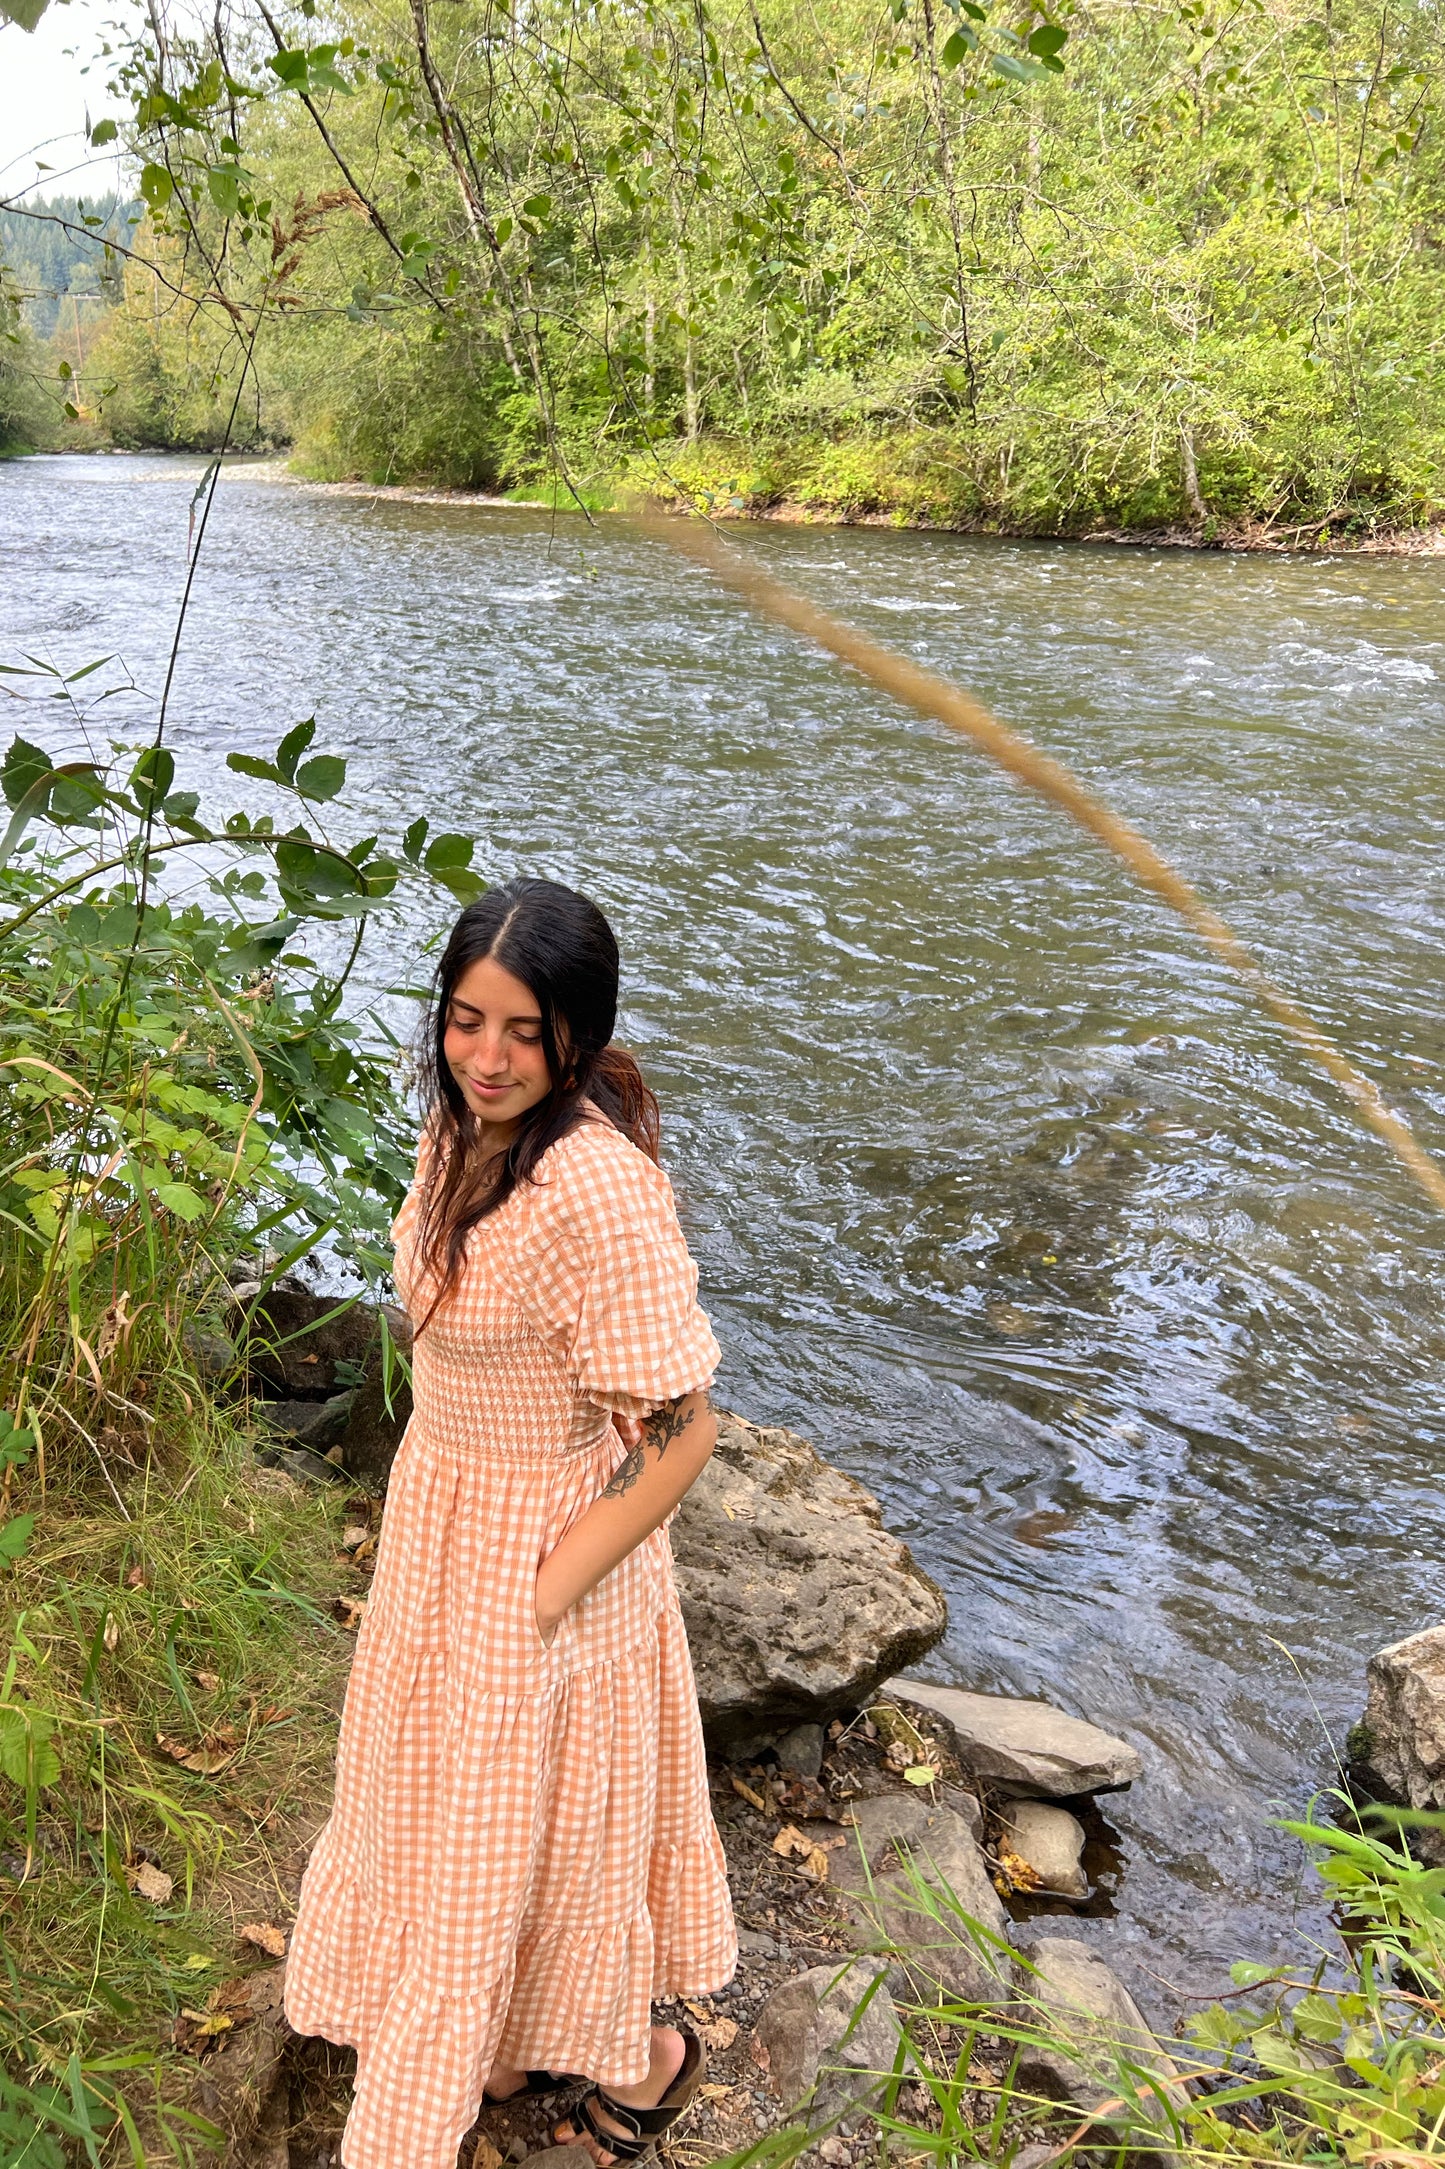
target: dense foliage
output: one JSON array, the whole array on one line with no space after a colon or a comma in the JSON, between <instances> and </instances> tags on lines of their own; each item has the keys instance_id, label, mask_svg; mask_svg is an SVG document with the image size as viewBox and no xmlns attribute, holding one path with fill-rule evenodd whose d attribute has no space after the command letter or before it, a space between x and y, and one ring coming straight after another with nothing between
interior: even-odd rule
<instances>
[{"instance_id":1,"label":"dense foliage","mask_svg":"<svg viewBox=\"0 0 1445 2169\"><path fill-rule=\"evenodd\" d=\"M251 434L293 441L313 473L508 485L554 480L586 497L621 480L749 504L788 495L838 508L1045 530L1161 522L1368 526L1427 518L1442 492L1440 10L1434 0L1220 0L884 0L836 0L822 17L790 0L725 9L666 0L458 9L343 0L320 39L310 0L280 16L241 0L218 36L144 41L128 64L149 253L181 296L160 308L153 277L137 269L97 370L117 380L114 413L132 441L205 442L264 303Z\"/></svg>"},{"instance_id":2,"label":"dense foliage","mask_svg":"<svg viewBox=\"0 0 1445 2169\"><path fill-rule=\"evenodd\" d=\"M6 1879L8 1992L0 2017L0 2158L60 2164L67 2136L95 2163L109 2131L132 2160L187 2159L200 2126L168 2079L162 2034L232 1969L233 1917L213 1918L196 1887L218 1873L274 1882L267 1835L280 1808L325 1786L334 1695L346 1642L315 1594L335 1577L335 1508L259 1488L228 1273L242 1257L265 1289L287 1266L324 1248L336 1288L378 1281L388 1265L387 1227L412 1169L414 1138L394 1036L350 986L370 925L411 895L428 923L478 891L470 841L415 820L390 851L345 806L346 761L314 747L314 721L294 725L270 758L232 753L226 808L214 820L178 781L159 718L135 745L104 738L102 724L141 698L114 657L62 676L40 662L2 666L24 722L0 765L0 1589L0 1874ZM153 2152L131 2114L154 2082ZM243 1762L221 1799L215 1776Z\"/></svg>"}]
</instances>

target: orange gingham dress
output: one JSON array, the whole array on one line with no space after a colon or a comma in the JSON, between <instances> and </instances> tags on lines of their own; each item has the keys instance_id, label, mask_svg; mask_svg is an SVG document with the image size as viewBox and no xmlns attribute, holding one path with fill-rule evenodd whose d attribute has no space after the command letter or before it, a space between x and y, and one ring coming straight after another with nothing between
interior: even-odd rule
<instances>
[{"instance_id":1,"label":"orange gingham dress","mask_svg":"<svg viewBox=\"0 0 1445 2169\"><path fill-rule=\"evenodd\" d=\"M665 1174L600 1117L589 1119L545 1153L535 1175L471 1233L461 1283L414 1347L414 1412L393 1466L375 1575L340 1726L335 1804L306 1870L287 1969L285 2009L294 2029L357 2048L356 2092L341 2146L344 2169L452 2169L493 2064L578 2072L617 2086L638 2082L648 2070L652 1998L711 1992L732 1977L737 1949L722 1851L711 1813L697 1700L665 1527L655 1532L563 1618L548 1648L534 1623L536 1566L601 1491L625 1453L610 1415L638 1415L708 1384L718 1358ZM397 1287L416 1318L427 1312L414 1247L428 1152L424 1141L416 1179L395 1225Z\"/></svg>"}]
</instances>

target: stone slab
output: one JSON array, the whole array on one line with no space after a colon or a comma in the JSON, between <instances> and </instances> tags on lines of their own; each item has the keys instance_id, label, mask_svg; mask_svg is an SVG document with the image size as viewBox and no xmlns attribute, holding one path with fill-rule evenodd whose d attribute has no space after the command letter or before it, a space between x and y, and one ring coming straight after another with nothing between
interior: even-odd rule
<instances>
[{"instance_id":1,"label":"stone slab","mask_svg":"<svg viewBox=\"0 0 1445 2169\"><path fill-rule=\"evenodd\" d=\"M914 1704L943 1722L964 1769L1002 1793L1025 1797L1066 1797L1125 1788L1143 1773L1138 1750L1092 1725L1033 1700L982 1695L905 1676L895 1676L883 1683L878 1698Z\"/></svg>"}]
</instances>

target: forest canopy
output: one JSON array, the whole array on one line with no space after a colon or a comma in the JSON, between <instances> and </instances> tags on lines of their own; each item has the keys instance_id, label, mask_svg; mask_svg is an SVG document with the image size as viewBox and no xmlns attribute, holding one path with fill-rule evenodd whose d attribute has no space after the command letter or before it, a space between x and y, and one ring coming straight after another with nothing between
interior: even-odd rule
<instances>
[{"instance_id":1,"label":"forest canopy","mask_svg":"<svg viewBox=\"0 0 1445 2169\"><path fill-rule=\"evenodd\" d=\"M234 441L287 444L309 474L537 490L601 503L622 483L744 508L789 498L835 510L1039 532L1170 525L1363 530L1430 519L1442 494L1440 12L1435 0L1048 0L741 0L605 4L347 0L325 11L241 0L204 35L164 21L118 62L145 219L87 355L81 406L123 443L217 443L246 370Z\"/></svg>"}]
</instances>

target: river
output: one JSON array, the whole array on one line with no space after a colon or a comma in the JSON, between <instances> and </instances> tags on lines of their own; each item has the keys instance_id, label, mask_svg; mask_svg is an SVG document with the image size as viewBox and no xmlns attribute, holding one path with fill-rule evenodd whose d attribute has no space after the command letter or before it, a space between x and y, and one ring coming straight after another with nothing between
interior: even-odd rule
<instances>
[{"instance_id":1,"label":"river","mask_svg":"<svg viewBox=\"0 0 1445 2169\"><path fill-rule=\"evenodd\" d=\"M1212 958L1098 850L941 729L900 711L617 522L309 491L239 467L219 492L178 676L170 736L184 775L214 793L224 750L269 750L284 726L314 711L320 748L344 751L373 825L395 831L418 812L478 834L487 871L537 871L586 887L612 915L625 953L625 1028L664 1100L666 1148L725 1355L720 1398L751 1417L796 1427L869 1484L951 1601L935 1677L1048 1699L1127 1734L1144 1752L1145 1780L1103 1804L1119 1865L1082 1928L1159 2007L1218 1985L1231 1958L1280 1956L1320 1922L1296 1846L1269 1826L1328 1780L1374 1647L1445 1615L1440 1539L1443 1222ZM1256 558L857 529L760 528L741 537L770 571L967 687L1075 769L1175 862L1439 1152L1445 1154L1440 977L1445 820L1445 569L1439 560ZM113 650L157 688L184 567L188 504L202 461L108 456L0 465L0 660L43 653L73 668Z\"/></svg>"}]
</instances>

